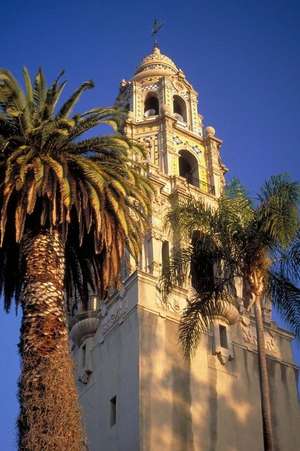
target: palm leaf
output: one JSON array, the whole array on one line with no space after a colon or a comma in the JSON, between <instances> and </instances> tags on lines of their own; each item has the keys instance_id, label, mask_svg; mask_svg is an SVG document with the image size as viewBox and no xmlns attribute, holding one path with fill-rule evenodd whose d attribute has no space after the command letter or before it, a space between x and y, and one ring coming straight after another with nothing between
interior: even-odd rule
<instances>
[{"instance_id":1,"label":"palm leaf","mask_svg":"<svg viewBox=\"0 0 300 451\"><path fill-rule=\"evenodd\" d=\"M39 117L39 116L43 110L47 95L47 85L45 77L43 73L42 69L39 69L36 75L33 87L33 97L35 109L35 120L41 122L41 117Z\"/></svg>"},{"instance_id":2,"label":"palm leaf","mask_svg":"<svg viewBox=\"0 0 300 451\"><path fill-rule=\"evenodd\" d=\"M57 116L60 118L64 118L68 117L78 101L83 92L94 87L94 83L91 81L87 81L80 85L80 86L74 93L67 102L64 103Z\"/></svg>"},{"instance_id":3,"label":"palm leaf","mask_svg":"<svg viewBox=\"0 0 300 451\"><path fill-rule=\"evenodd\" d=\"M28 107L29 105L30 112L32 112L34 104L33 93L33 89L30 75L28 70L25 66L23 69L23 75L25 83L26 92L26 96Z\"/></svg>"},{"instance_id":4,"label":"palm leaf","mask_svg":"<svg viewBox=\"0 0 300 451\"><path fill-rule=\"evenodd\" d=\"M257 211L257 216L260 230L268 236L273 241L274 245L278 244L286 247L292 239L294 239L299 227L299 212L298 208L300 197L300 187L299 183L290 181L289 177L285 175L272 176L264 185L259 196L260 205Z\"/></svg>"},{"instance_id":5,"label":"palm leaf","mask_svg":"<svg viewBox=\"0 0 300 451\"><path fill-rule=\"evenodd\" d=\"M294 284L286 277L284 275L274 271L270 271L268 279L268 293L271 297L272 301L284 319L292 329L297 336L300 337L300 288Z\"/></svg>"},{"instance_id":6,"label":"palm leaf","mask_svg":"<svg viewBox=\"0 0 300 451\"><path fill-rule=\"evenodd\" d=\"M83 92L93 87L92 81L83 83L57 112L57 105L66 83L61 80L62 72L48 87L43 71L39 69L33 81L25 67L23 73L25 84L24 93L10 72L0 69L0 176L2 180L0 188L0 289L4 294L7 309L14 294L18 302L24 274L21 267L16 271L17 277L8 278L12 263L22 257L22 246L17 245L25 233L38 233L43 229L57 230L65 243L70 267L66 274L66 297L75 296L76 300L82 297L86 306L89 291L95 291L104 296L110 285L115 286L118 282L118 273L126 242L136 258L141 246L142 238L146 225L152 191L145 175L145 167L141 160L145 150L121 135L84 139L78 143L78 137L101 124L110 124L117 129L125 118L121 111L111 108L97 108L69 117ZM8 257L9 247L15 250L14 258Z\"/></svg>"}]
</instances>

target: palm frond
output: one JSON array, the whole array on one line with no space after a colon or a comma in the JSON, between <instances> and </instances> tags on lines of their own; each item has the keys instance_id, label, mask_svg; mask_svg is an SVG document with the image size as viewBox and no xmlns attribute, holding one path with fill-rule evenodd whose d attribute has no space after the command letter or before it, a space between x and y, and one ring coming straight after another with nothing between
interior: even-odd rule
<instances>
[{"instance_id":1,"label":"palm frond","mask_svg":"<svg viewBox=\"0 0 300 451\"><path fill-rule=\"evenodd\" d=\"M211 302L207 300L200 301L198 300L190 301L182 314L180 323L179 328L179 338L181 343L183 347L184 354L188 357L194 353L199 343L201 335L209 330L212 320Z\"/></svg>"},{"instance_id":2,"label":"palm frond","mask_svg":"<svg viewBox=\"0 0 300 451\"><path fill-rule=\"evenodd\" d=\"M267 292L271 297L273 303L278 310L281 314L283 318L293 330L295 334L299 337L300 335L300 288L294 284L286 277L282 274L274 271L269 272Z\"/></svg>"},{"instance_id":3,"label":"palm frond","mask_svg":"<svg viewBox=\"0 0 300 451\"><path fill-rule=\"evenodd\" d=\"M163 300L166 301L173 288L177 286L182 286L189 276L191 259L193 251L192 245L188 247L183 249L179 248L173 250L173 255L169 259L167 267L165 267L160 279L160 287L162 294Z\"/></svg>"},{"instance_id":4,"label":"palm frond","mask_svg":"<svg viewBox=\"0 0 300 451\"><path fill-rule=\"evenodd\" d=\"M227 289L225 284L222 290L218 292L204 293L200 296L198 292L188 303L182 314L179 326L179 338L183 347L184 353L187 357L193 354L196 350L202 334L209 333L212 324L215 318L221 316L228 306L228 304L232 304L234 300L231 293Z\"/></svg>"},{"instance_id":5,"label":"palm frond","mask_svg":"<svg viewBox=\"0 0 300 451\"><path fill-rule=\"evenodd\" d=\"M29 106L30 111L31 113L34 105L33 92L33 88L30 75L28 70L25 66L23 69L23 75L25 84L26 92L26 97L28 106Z\"/></svg>"},{"instance_id":6,"label":"palm frond","mask_svg":"<svg viewBox=\"0 0 300 451\"><path fill-rule=\"evenodd\" d=\"M47 95L47 83L43 72L41 68L40 68L36 74L33 86L33 97L35 109L35 121L38 121L40 119L40 115L43 110Z\"/></svg>"},{"instance_id":7,"label":"palm frond","mask_svg":"<svg viewBox=\"0 0 300 451\"><path fill-rule=\"evenodd\" d=\"M31 122L30 108L26 100L26 98L19 84L10 71L4 69L0 69L0 109L10 116L18 118L22 128L26 132L30 128Z\"/></svg>"},{"instance_id":8,"label":"palm frond","mask_svg":"<svg viewBox=\"0 0 300 451\"><path fill-rule=\"evenodd\" d=\"M277 251L275 256L276 260L276 266L279 267L279 272L285 277L291 280L296 282L300 280L300 229L295 238L292 242L288 248L280 249Z\"/></svg>"},{"instance_id":9,"label":"palm frond","mask_svg":"<svg viewBox=\"0 0 300 451\"><path fill-rule=\"evenodd\" d=\"M62 71L57 78L47 90L45 100L43 104L42 114L42 118L44 121L50 118L53 114L55 110L57 104L65 87L66 83L66 81L59 83L59 81L64 72Z\"/></svg>"},{"instance_id":10,"label":"palm frond","mask_svg":"<svg viewBox=\"0 0 300 451\"><path fill-rule=\"evenodd\" d=\"M161 281L164 297L168 296L171 290L191 276L194 294L183 314L180 325L180 338L187 355L194 351L202 333L206 331L214 317L224 306L227 302L233 302L236 296L235 277L241 277L251 289L251 277L254 271L262 276L263 283L267 283L266 292L296 333L300 332L300 288L296 287L300 277L299 213L299 183L291 182L287 176L277 176L271 178L264 186L259 198L260 204L254 206L240 183L236 179L228 186L215 208L191 198L185 202L175 204L167 216L166 222L175 237L177 248L167 268L162 275ZM278 271L269 271L273 263Z\"/></svg>"},{"instance_id":11,"label":"palm frond","mask_svg":"<svg viewBox=\"0 0 300 451\"><path fill-rule=\"evenodd\" d=\"M91 81L87 81L80 85L80 86L73 94L69 99L68 101L64 103L57 115L59 119L60 118L64 118L68 117L78 101L85 90L91 89L94 87L94 83Z\"/></svg>"},{"instance_id":12,"label":"palm frond","mask_svg":"<svg viewBox=\"0 0 300 451\"><path fill-rule=\"evenodd\" d=\"M257 210L257 219L260 231L264 233L273 241L274 245L286 246L294 239L299 227L299 212L300 190L300 184L297 182L292 182L287 175L282 174L277 176L272 176L264 185L259 196L260 205Z\"/></svg>"},{"instance_id":13,"label":"palm frond","mask_svg":"<svg viewBox=\"0 0 300 451\"><path fill-rule=\"evenodd\" d=\"M8 252L9 248L15 249L14 262L22 257L22 240L26 233L38 233L43 229L58 230L65 243L70 268L66 275L66 297L82 298L86 306L88 293L93 292L102 296L106 294L110 285L117 286L120 264L126 244L135 257L139 254L150 208L153 188L147 178L144 160L145 150L138 144L119 134L113 136L88 138L78 142L77 138L100 124L111 124L116 130L120 127L124 118L123 113L113 108L94 108L84 113L69 117L82 93L93 86L92 82L84 82L63 105L60 110L56 110L66 82L61 80L63 72L48 86L43 72L40 68L34 79L30 78L29 72L25 67L23 71L25 86L24 92L11 73L0 69L0 286L4 295L7 309L14 295L18 298L22 284L22 266L18 267L17 276L7 279L12 265Z\"/></svg>"}]
</instances>

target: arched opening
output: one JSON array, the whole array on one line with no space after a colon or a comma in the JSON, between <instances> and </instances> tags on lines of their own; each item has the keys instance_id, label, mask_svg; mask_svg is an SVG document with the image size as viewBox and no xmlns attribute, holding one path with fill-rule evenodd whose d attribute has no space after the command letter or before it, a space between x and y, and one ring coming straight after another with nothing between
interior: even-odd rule
<instances>
[{"instance_id":1,"label":"arched opening","mask_svg":"<svg viewBox=\"0 0 300 451\"><path fill-rule=\"evenodd\" d=\"M198 163L196 158L189 152L185 150L181 150L179 153L179 174L180 176L185 178L188 182L189 183L197 187L199 187L199 182Z\"/></svg>"},{"instance_id":2,"label":"arched opening","mask_svg":"<svg viewBox=\"0 0 300 451\"><path fill-rule=\"evenodd\" d=\"M173 100L173 110L174 114L179 121L187 123L187 117L186 104L184 100L179 96L178 95L174 95Z\"/></svg>"},{"instance_id":3,"label":"arched opening","mask_svg":"<svg viewBox=\"0 0 300 451\"><path fill-rule=\"evenodd\" d=\"M146 97L144 107L144 115L145 117L149 117L159 115L159 103L158 99L156 95L152 93L148 93L148 94Z\"/></svg>"}]
</instances>

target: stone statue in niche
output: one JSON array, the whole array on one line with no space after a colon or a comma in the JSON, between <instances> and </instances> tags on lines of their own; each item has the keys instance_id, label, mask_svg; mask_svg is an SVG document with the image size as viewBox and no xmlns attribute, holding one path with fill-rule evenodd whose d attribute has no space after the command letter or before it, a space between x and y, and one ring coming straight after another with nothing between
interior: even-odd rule
<instances>
[{"instance_id":1,"label":"stone statue in niche","mask_svg":"<svg viewBox=\"0 0 300 451\"><path fill-rule=\"evenodd\" d=\"M147 158L148 162L154 164L154 165L158 165L159 161L158 146L157 140L157 136L149 136L145 137L142 137L137 140L142 143L145 148L147 152Z\"/></svg>"}]
</instances>

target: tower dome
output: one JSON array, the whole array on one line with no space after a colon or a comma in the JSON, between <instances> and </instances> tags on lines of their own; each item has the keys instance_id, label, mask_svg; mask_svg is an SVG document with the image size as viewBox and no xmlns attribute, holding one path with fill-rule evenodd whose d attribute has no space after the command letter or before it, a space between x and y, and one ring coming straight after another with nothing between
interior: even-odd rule
<instances>
[{"instance_id":1,"label":"tower dome","mask_svg":"<svg viewBox=\"0 0 300 451\"><path fill-rule=\"evenodd\" d=\"M152 53L144 58L141 63L138 67L135 73L134 79L142 78L146 76L153 75L167 75L176 74L179 70L175 63L167 56L161 53L160 49L156 46L152 49Z\"/></svg>"}]
</instances>

